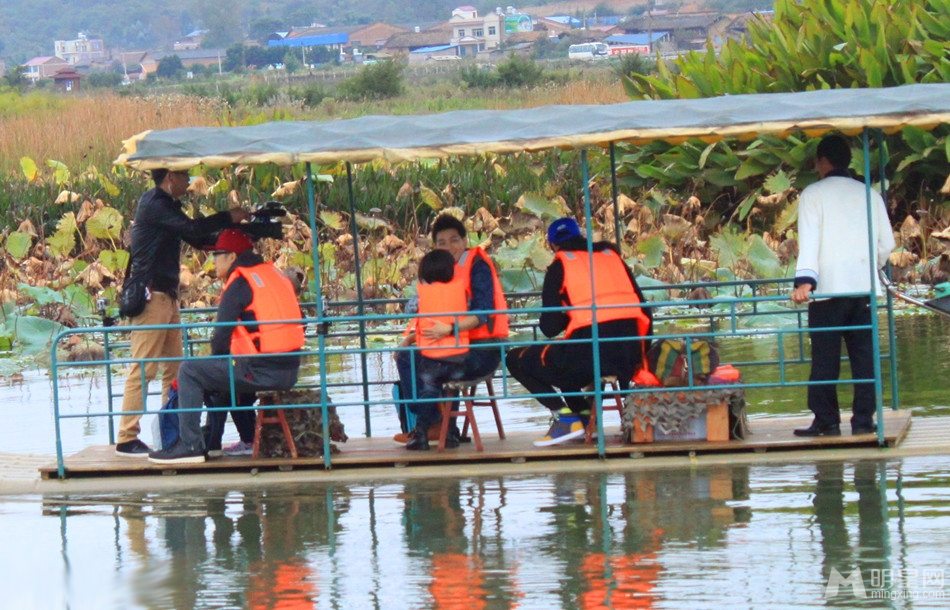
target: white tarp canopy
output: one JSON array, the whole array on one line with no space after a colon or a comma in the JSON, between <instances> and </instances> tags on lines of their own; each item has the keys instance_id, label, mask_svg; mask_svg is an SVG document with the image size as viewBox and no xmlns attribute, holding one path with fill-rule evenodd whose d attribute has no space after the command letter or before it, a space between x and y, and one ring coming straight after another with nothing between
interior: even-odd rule
<instances>
[{"instance_id":1,"label":"white tarp canopy","mask_svg":"<svg viewBox=\"0 0 950 610\"><path fill-rule=\"evenodd\" d=\"M276 122L244 127L196 127L144 132L124 141L124 151L114 163L141 169L167 168L185 169L198 165L222 167L234 164L273 164L365 162L378 158L396 161L464 155L603 146L611 142L643 143L654 140L677 142L694 137L710 142L730 137L783 136L802 131L814 137L832 129L853 135L868 127L892 132L911 125L927 129L950 122L950 84L917 84L899 87L870 89L838 89L802 92L724 96L715 98L637 101L607 105L547 106L527 109L459 111L430 115L369 116L337 121Z\"/></svg>"}]
</instances>

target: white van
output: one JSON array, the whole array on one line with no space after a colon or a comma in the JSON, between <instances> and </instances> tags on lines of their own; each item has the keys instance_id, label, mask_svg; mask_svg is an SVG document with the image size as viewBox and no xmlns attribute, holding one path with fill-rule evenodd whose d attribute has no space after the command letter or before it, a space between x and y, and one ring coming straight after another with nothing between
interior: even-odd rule
<instances>
[{"instance_id":1,"label":"white van","mask_svg":"<svg viewBox=\"0 0 950 610\"><path fill-rule=\"evenodd\" d=\"M605 60L609 58L610 52L609 47L606 43L600 42L593 42L591 43L574 44L570 46L568 56L569 60L579 60L588 61Z\"/></svg>"}]
</instances>

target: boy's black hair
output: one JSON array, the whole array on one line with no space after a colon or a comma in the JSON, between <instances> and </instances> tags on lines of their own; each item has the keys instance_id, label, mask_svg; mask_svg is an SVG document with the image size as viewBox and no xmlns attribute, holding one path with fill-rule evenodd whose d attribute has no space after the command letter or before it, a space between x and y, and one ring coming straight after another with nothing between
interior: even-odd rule
<instances>
[{"instance_id":1,"label":"boy's black hair","mask_svg":"<svg viewBox=\"0 0 950 610\"><path fill-rule=\"evenodd\" d=\"M450 214L440 214L433 223L431 231L431 238L434 243L436 240L437 234L445 230L451 229L457 231L461 238L466 238L466 230L462 222Z\"/></svg>"},{"instance_id":2,"label":"boy's black hair","mask_svg":"<svg viewBox=\"0 0 950 610\"><path fill-rule=\"evenodd\" d=\"M436 249L429 252L421 259L419 266L419 279L428 283L443 282L450 282L454 276L455 258L446 250L442 250Z\"/></svg>"},{"instance_id":3,"label":"boy's black hair","mask_svg":"<svg viewBox=\"0 0 950 610\"><path fill-rule=\"evenodd\" d=\"M160 186L169 172L169 170L164 168L160 168L151 170L151 177L154 182L155 186Z\"/></svg>"},{"instance_id":4,"label":"boy's black hair","mask_svg":"<svg viewBox=\"0 0 950 610\"><path fill-rule=\"evenodd\" d=\"M851 149L846 139L839 135L832 135L826 137L821 140L817 148L816 157L827 159L835 169L842 170L847 170L850 165L852 157Z\"/></svg>"}]
</instances>

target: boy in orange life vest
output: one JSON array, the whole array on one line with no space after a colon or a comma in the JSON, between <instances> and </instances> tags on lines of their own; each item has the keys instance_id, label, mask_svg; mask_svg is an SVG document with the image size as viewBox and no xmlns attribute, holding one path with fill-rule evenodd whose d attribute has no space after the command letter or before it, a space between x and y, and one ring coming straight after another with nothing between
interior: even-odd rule
<instances>
[{"instance_id":1,"label":"boy in orange life vest","mask_svg":"<svg viewBox=\"0 0 950 610\"><path fill-rule=\"evenodd\" d=\"M457 314L468 310L468 301L463 280L455 274L455 259L447 250L433 250L425 255L419 265L419 281L417 285L418 313L427 316L412 319L406 331L406 337L399 346L405 347L416 343L420 356L416 361L418 384L413 398L420 401L436 399L441 396L441 387L444 382L459 378L469 350L469 328L478 324L477 316ZM418 402L407 405L416 417L416 427L408 433L406 448L412 450L428 450L428 430L441 422L436 402ZM460 442L454 427L446 445L454 447ZM438 327L448 324L451 328L451 333L443 334Z\"/></svg>"},{"instance_id":2,"label":"boy in orange life vest","mask_svg":"<svg viewBox=\"0 0 950 610\"><path fill-rule=\"evenodd\" d=\"M469 304L467 309L473 317L459 321L460 329L469 331L470 348L452 379L474 379L490 374L498 368L502 353L498 343L508 337L508 319L506 314L490 314L486 312L506 310L507 306L497 273L491 260L480 247L468 248L464 223L449 214L440 214L433 223L431 234L435 249L448 251L455 261L455 276L464 284ZM399 351L396 356L400 395L407 398L414 395L413 388L420 389L427 395L440 395L442 386L422 388L425 383L435 383L430 379L421 379L419 363L420 351ZM433 423L428 435L429 440L437 440L439 417L435 403L417 405L417 409L432 410L425 418ZM455 333L450 324L436 323L429 332L436 338ZM397 434L393 439L399 443L408 443L409 434Z\"/></svg>"},{"instance_id":3,"label":"boy in orange life vest","mask_svg":"<svg viewBox=\"0 0 950 610\"><path fill-rule=\"evenodd\" d=\"M211 342L212 355L252 356L267 354L259 357L200 359L185 359L179 369L179 409L200 409L206 391L229 394L231 377L229 361L233 362L234 389L237 394L290 389L296 383L300 360L296 352L304 346L304 332L301 312L293 286L287 277L253 251L251 240L238 229L223 230L213 247L215 272L226 283L219 302L217 322L244 322L240 325L215 327ZM199 463L205 461L204 439L200 427L200 411L179 413L180 440L169 448L149 453L149 461L157 463ZM263 321L290 321L274 324L255 324Z\"/></svg>"},{"instance_id":4,"label":"boy in orange life vest","mask_svg":"<svg viewBox=\"0 0 950 610\"><path fill-rule=\"evenodd\" d=\"M594 299L600 339L627 338L621 341L604 341L599 344L601 376L616 375L622 389L626 389L648 346L648 339L638 339L652 334L652 315L649 308L638 306L644 299L632 273L610 242L598 242L593 245ZM564 392L579 392L593 381L593 343L563 343L557 341L547 345L536 345L512 349L506 357L508 372L533 394L555 394L558 388ZM548 231L548 241L555 252L555 260L547 269L543 285L542 308L589 307L592 302L590 269L591 261L586 242L574 218L563 218L553 222ZM589 400L582 396L550 396L537 399L550 409L555 420L546 435L533 442L535 446L555 445L583 436L590 414ZM588 339L592 337L592 309L579 309L570 311L545 311L540 315L539 327L546 337L554 337L564 331L564 339Z\"/></svg>"}]
</instances>

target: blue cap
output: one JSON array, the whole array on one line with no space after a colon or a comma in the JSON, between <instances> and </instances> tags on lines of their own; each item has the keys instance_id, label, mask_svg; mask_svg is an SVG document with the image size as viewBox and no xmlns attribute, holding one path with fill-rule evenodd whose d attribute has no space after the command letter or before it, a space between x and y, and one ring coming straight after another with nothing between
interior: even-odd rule
<instances>
[{"instance_id":1,"label":"blue cap","mask_svg":"<svg viewBox=\"0 0 950 610\"><path fill-rule=\"evenodd\" d=\"M576 221L570 217L566 217L557 220L550 225L548 229L547 236L548 242L552 244L557 244L568 239L581 236L580 228Z\"/></svg>"}]
</instances>

